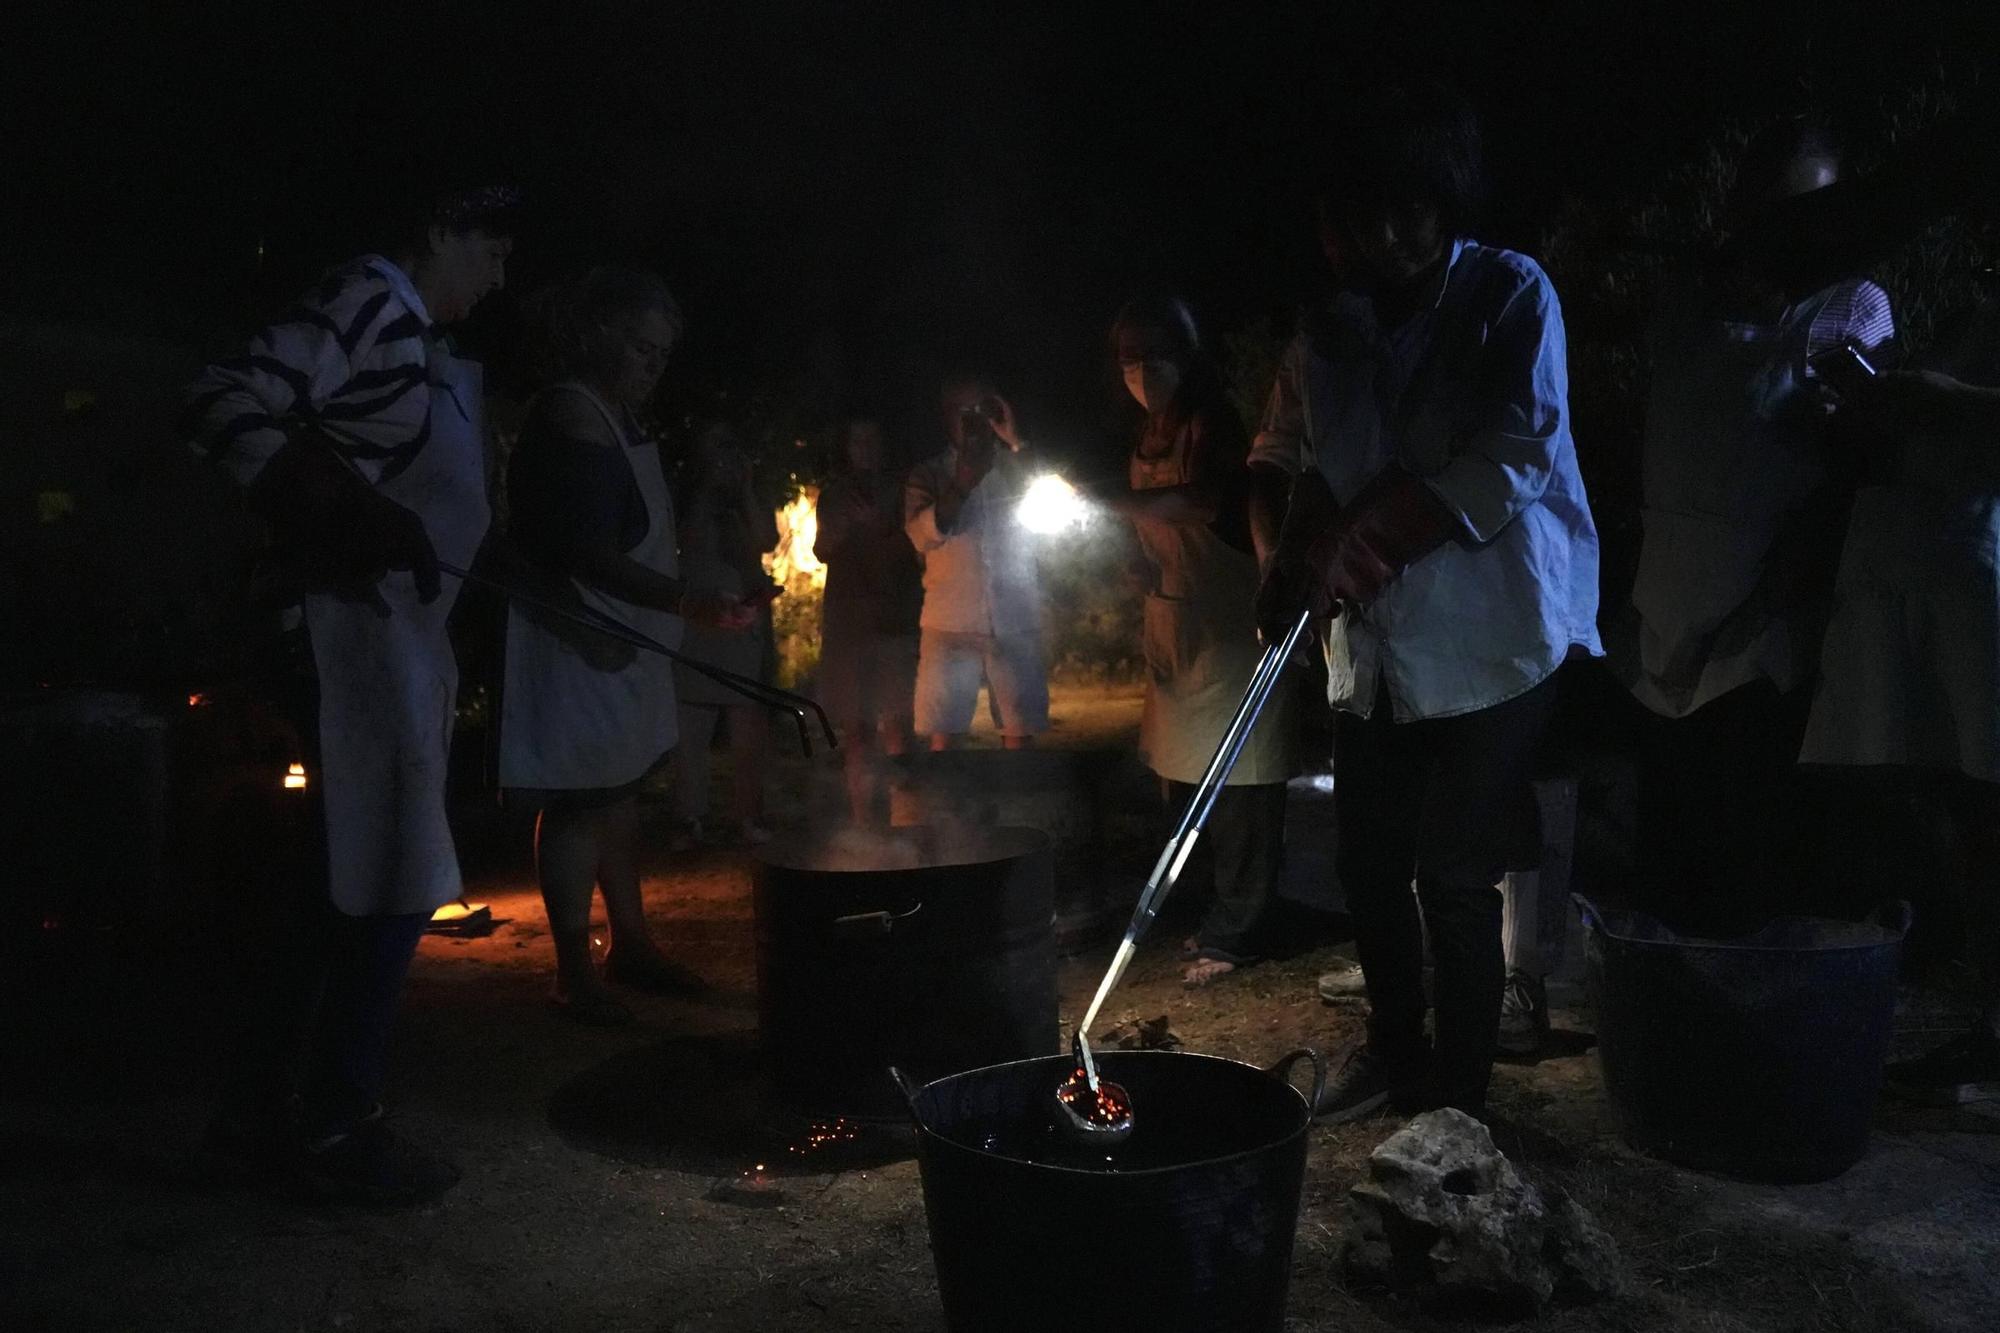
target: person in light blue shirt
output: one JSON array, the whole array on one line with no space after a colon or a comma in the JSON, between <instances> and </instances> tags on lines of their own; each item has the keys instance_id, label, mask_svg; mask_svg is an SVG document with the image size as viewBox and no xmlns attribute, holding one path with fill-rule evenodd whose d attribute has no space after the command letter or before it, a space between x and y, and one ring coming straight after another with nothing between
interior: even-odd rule
<instances>
[{"instance_id":1,"label":"person in light blue shirt","mask_svg":"<svg viewBox=\"0 0 2000 1333\"><path fill-rule=\"evenodd\" d=\"M1481 192L1477 125L1463 104L1441 88L1415 86L1350 93L1317 194L1321 241L1340 289L1329 305L1307 317L1284 357L1249 462L1257 476L1253 527L1266 573L1258 614L1267 639L1307 607L1322 618L1330 701L1338 711L1335 756L1339 864L1372 1011L1366 1040L1351 1052L1315 1110L1328 1119L1355 1119L1391 1102L1406 1112L1447 1105L1482 1112L1502 1000L1501 898L1495 887L1523 837L1529 765L1554 703L1553 675L1572 654L1597 654L1598 540L1569 431L1565 334L1555 289L1534 260L1466 237ZM1435 1050L1424 1036L1423 962L1426 933L1436 962Z\"/></svg>"}]
</instances>

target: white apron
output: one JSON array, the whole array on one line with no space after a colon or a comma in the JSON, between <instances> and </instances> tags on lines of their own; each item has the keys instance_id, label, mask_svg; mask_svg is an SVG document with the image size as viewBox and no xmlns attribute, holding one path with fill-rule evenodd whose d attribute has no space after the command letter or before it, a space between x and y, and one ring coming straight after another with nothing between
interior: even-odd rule
<instances>
[{"instance_id":1,"label":"white apron","mask_svg":"<svg viewBox=\"0 0 2000 1333\"><path fill-rule=\"evenodd\" d=\"M325 594L308 594L302 604L319 678L322 790L328 830L330 895L346 915L427 913L460 895L461 880L444 801L458 671L446 629L459 581L446 575L440 596L427 606L419 602L411 573L392 570L377 587L390 612ZM482 415L482 367L433 348L429 354L430 420L429 439L406 470L376 485L378 492L417 513L440 560L470 566L489 525Z\"/></svg>"},{"instance_id":2,"label":"white apron","mask_svg":"<svg viewBox=\"0 0 2000 1333\"><path fill-rule=\"evenodd\" d=\"M600 655L610 643L605 637L512 605L508 613L501 727L500 784L508 789L579 790L622 786L645 775L677 741L676 699L671 661L650 651L636 650L615 670L592 664L579 644ZM656 442L632 443L619 414L587 387L571 382L546 391L584 393L603 415L608 437L618 441L646 506L647 531L626 556L666 577L678 577L675 517ZM672 649L681 646L684 624L680 616L627 602L573 579L578 596L586 603Z\"/></svg>"},{"instance_id":3,"label":"white apron","mask_svg":"<svg viewBox=\"0 0 2000 1333\"><path fill-rule=\"evenodd\" d=\"M1688 311L1660 349L1661 366L1649 401L1643 465L1643 544L1631 599L1637 621L1623 624L1614 665L1639 702L1663 716L1682 717L1723 694L1762 678L1787 691L1810 669L1817 641L1788 596L1796 573L1789 527L1827 477L1819 443L1825 408L1803 374L1811 326L1833 289L1789 308L1772 324L1729 323Z\"/></svg>"},{"instance_id":4,"label":"white apron","mask_svg":"<svg viewBox=\"0 0 2000 1333\"><path fill-rule=\"evenodd\" d=\"M1854 501L1801 762L1816 764L1911 766L2000 783L2000 441L1918 438L1907 444L1896 483L1862 488ZM1991 383L2000 369L2000 313L1990 307L1964 342L1930 363L1973 383Z\"/></svg>"},{"instance_id":5,"label":"white apron","mask_svg":"<svg viewBox=\"0 0 2000 1333\"><path fill-rule=\"evenodd\" d=\"M1145 599L1142 646L1148 680L1139 736L1141 759L1160 777L1189 784L1199 783L1247 687L1261 653L1253 611L1260 578L1254 557L1225 543L1208 525L1173 525L1135 518L1137 537L1153 572L1153 586ZM1227 781L1231 785L1280 783L1293 776L1291 692L1282 681L1271 697ZM1133 453L1129 466L1129 484L1136 491L1188 484L1192 479L1188 431L1181 430L1168 453L1152 460Z\"/></svg>"}]
</instances>

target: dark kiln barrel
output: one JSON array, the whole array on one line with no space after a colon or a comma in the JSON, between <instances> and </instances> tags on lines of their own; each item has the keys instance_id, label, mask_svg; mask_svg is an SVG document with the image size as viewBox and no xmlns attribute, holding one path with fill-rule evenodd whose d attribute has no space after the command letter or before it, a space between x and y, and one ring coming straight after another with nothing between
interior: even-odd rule
<instances>
[{"instance_id":1,"label":"dark kiln barrel","mask_svg":"<svg viewBox=\"0 0 2000 1333\"><path fill-rule=\"evenodd\" d=\"M897 1117L905 1108L886 1071L893 1065L929 1079L980 1066L1049 1054L1060 1047L1051 923L1054 915L1052 861L1047 837L1033 829L997 828L942 833L929 828L900 828L878 837L815 837L774 842L759 851L754 895L761 1042L780 1095L805 1110L862 1117Z\"/></svg>"}]
</instances>

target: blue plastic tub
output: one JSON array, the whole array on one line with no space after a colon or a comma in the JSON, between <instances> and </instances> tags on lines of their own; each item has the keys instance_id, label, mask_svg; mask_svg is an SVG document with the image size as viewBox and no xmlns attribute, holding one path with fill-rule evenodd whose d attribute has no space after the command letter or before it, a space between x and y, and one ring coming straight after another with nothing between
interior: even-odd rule
<instances>
[{"instance_id":1,"label":"blue plastic tub","mask_svg":"<svg viewBox=\"0 0 2000 1333\"><path fill-rule=\"evenodd\" d=\"M1907 903L1885 908L1882 923L1784 917L1741 939L1711 940L1682 936L1642 913L1601 909L1579 896L1574 898L1587 928L1587 969L1598 1012L1599 1056L1622 1138L1639 1150L1687 1166L1771 1182L1814 1182L1839 1175L1864 1155L1890 1044L1901 946L1910 921Z\"/></svg>"}]
</instances>

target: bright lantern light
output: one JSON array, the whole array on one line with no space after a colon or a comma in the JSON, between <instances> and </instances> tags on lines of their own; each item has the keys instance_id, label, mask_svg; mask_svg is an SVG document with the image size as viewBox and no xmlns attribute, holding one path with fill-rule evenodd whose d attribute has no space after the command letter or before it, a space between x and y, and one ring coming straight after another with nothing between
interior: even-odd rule
<instances>
[{"instance_id":1,"label":"bright lantern light","mask_svg":"<svg viewBox=\"0 0 2000 1333\"><path fill-rule=\"evenodd\" d=\"M308 784L307 775L303 764L294 762L289 765L283 781L283 787L288 790L304 790Z\"/></svg>"},{"instance_id":2,"label":"bright lantern light","mask_svg":"<svg viewBox=\"0 0 2000 1333\"><path fill-rule=\"evenodd\" d=\"M1017 510L1017 521L1030 531L1039 535L1051 535L1082 526L1089 516L1089 506L1073 486L1061 477L1052 473L1039 476L1031 483L1021 498Z\"/></svg>"}]
</instances>

